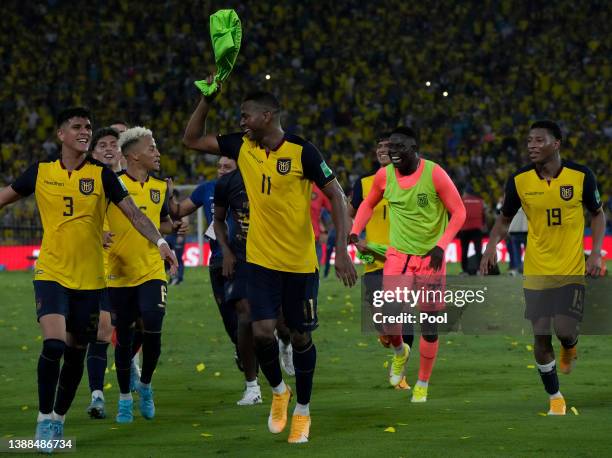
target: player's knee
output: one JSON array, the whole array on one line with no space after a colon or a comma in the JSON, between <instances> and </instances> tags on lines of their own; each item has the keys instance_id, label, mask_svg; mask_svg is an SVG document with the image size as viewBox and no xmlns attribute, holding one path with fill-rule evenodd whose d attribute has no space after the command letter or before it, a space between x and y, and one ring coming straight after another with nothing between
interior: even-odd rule
<instances>
[{"instance_id":1,"label":"player's knee","mask_svg":"<svg viewBox=\"0 0 612 458\"><path fill-rule=\"evenodd\" d=\"M312 344L311 333L307 332L302 333L302 332L291 330L291 343L294 348L306 348Z\"/></svg>"},{"instance_id":2,"label":"player's knee","mask_svg":"<svg viewBox=\"0 0 612 458\"><path fill-rule=\"evenodd\" d=\"M275 338L273 334L256 334L254 330L253 335L253 341L255 348L260 348L258 349L264 348L268 346L273 343Z\"/></svg>"},{"instance_id":3,"label":"player's knee","mask_svg":"<svg viewBox=\"0 0 612 458\"><path fill-rule=\"evenodd\" d=\"M143 328L145 333L160 333L162 329L162 325L164 316L164 313L155 311L156 312L146 312L142 314L142 318Z\"/></svg>"},{"instance_id":4,"label":"player's knee","mask_svg":"<svg viewBox=\"0 0 612 458\"><path fill-rule=\"evenodd\" d=\"M269 319L264 321L256 321L252 322L253 337L255 342L259 342L263 344L267 344L275 339L274 334L274 325L271 325L268 323Z\"/></svg>"},{"instance_id":5,"label":"player's knee","mask_svg":"<svg viewBox=\"0 0 612 458\"><path fill-rule=\"evenodd\" d=\"M113 328L110 322L106 323L101 320L98 327L97 340L100 342L110 343L112 338Z\"/></svg>"},{"instance_id":6,"label":"player's knee","mask_svg":"<svg viewBox=\"0 0 612 458\"><path fill-rule=\"evenodd\" d=\"M43 343L42 355L47 359L53 361L60 360L65 351L66 345L64 341L57 339L45 339Z\"/></svg>"}]
</instances>

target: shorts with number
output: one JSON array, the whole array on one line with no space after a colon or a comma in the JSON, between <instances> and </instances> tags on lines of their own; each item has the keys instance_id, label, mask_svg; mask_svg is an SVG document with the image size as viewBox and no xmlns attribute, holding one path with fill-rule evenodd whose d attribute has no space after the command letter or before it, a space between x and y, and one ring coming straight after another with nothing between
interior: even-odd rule
<instances>
[{"instance_id":1,"label":"shorts with number","mask_svg":"<svg viewBox=\"0 0 612 458\"><path fill-rule=\"evenodd\" d=\"M259 321L269 319L277 319L281 308L286 323L289 328L301 332L308 332L318 328L317 305L317 300L319 281L318 270L311 273L302 273L284 272L266 268L252 263L248 263L248 288L247 297L249 301L253 321Z\"/></svg>"},{"instance_id":2,"label":"shorts with number","mask_svg":"<svg viewBox=\"0 0 612 458\"><path fill-rule=\"evenodd\" d=\"M147 323L145 322L145 329L153 332L157 332L161 331L161 321L165 313L166 305L167 285L165 281L161 280L150 280L140 285L131 287L109 287L108 289L112 312L111 313L113 325L117 327L124 326L130 326L139 318L143 318L143 321L147 321L145 317L153 317L152 321L158 324L159 329L147 329Z\"/></svg>"},{"instance_id":3,"label":"shorts with number","mask_svg":"<svg viewBox=\"0 0 612 458\"><path fill-rule=\"evenodd\" d=\"M533 321L545 317L553 317L556 315L564 315L573 318L579 322L583 320L585 286L580 284L569 284L558 288L542 289L538 290L532 289L524 289L526 306L525 311L525 318Z\"/></svg>"},{"instance_id":4,"label":"shorts with number","mask_svg":"<svg viewBox=\"0 0 612 458\"><path fill-rule=\"evenodd\" d=\"M100 305L102 290L77 290L67 288L54 281L34 280L34 285L37 319L48 314L59 314L64 316L66 321L66 331L72 334L76 341L81 344L96 340L97 335Z\"/></svg>"},{"instance_id":5,"label":"shorts with number","mask_svg":"<svg viewBox=\"0 0 612 458\"><path fill-rule=\"evenodd\" d=\"M234 273L232 277L225 280L225 289L224 293L225 301L229 304L233 304L239 300L247 298L248 270L246 262L242 261L236 261Z\"/></svg>"}]
</instances>

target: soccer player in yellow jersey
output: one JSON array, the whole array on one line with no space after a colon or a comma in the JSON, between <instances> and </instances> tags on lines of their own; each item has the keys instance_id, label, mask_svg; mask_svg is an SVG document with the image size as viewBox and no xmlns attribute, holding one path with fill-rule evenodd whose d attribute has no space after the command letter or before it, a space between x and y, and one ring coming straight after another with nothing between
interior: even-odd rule
<instances>
[{"instance_id":1,"label":"soccer player in yellow jersey","mask_svg":"<svg viewBox=\"0 0 612 458\"><path fill-rule=\"evenodd\" d=\"M531 320L534 334L534 354L540 376L550 399L549 415L565 415L566 403L560 391L551 333L551 324L561 344L559 365L562 373L570 373L575 362L579 323L583 319L584 275L598 276L601 263L601 251L605 230L605 218L595 176L588 167L560 159L562 132L556 123L546 120L532 123L526 143L532 164L519 170L507 182L502 210L497 219L481 262L481 272L486 274L497 261L496 244L506 236L514 215L522 207L528 220L528 235L524 268L525 318ZM592 251L585 264L583 249L584 224L583 206L590 212L593 241Z\"/></svg>"},{"instance_id":2,"label":"soccer player in yellow jersey","mask_svg":"<svg viewBox=\"0 0 612 458\"><path fill-rule=\"evenodd\" d=\"M107 365L107 349L112 337L111 311L106 288L102 293L97 335L96 340L88 344L87 355L87 368L91 398L91 402L87 409L87 413L93 418L105 418L105 409L103 389L105 372ZM100 162L116 173L121 170L120 162L122 155L118 145L119 132L111 127L104 127L94 132L89 148L92 158ZM108 271L108 251L104 249L104 260L105 276ZM104 235L110 233L106 217L104 223Z\"/></svg>"},{"instance_id":3,"label":"soccer player in yellow jersey","mask_svg":"<svg viewBox=\"0 0 612 458\"><path fill-rule=\"evenodd\" d=\"M62 144L60 159L50 162L40 162L31 166L12 184L0 190L0 208L34 193L41 217L44 233L40 253L34 273L34 285L37 316L43 338L43 348L38 363L38 379L39 411L35 439L46 441L62 438L65 415L71 404L83 374L87 342L96 338L99 312L100 294L105 285L102 252L102 233L104 216L109 200L119 207L134 227L153 244L159 247L159 255L171 263L173 270L177 265L176 258L152 222L139 210L116 175L102 164L86 157L92 133L89 111L80 106L62 111L57 118L57 135ZM41 451L51 453L53 448L41 447ZM60 361L63 355L64 362L60 372Z\"/></svg>"},{"instance_id":4,"label":"soccer player in yellow jersey","mask_svg":"<svg viewBox=\"0 0 612 458\"><path fill-rule=\"evenodd\" d=\"M154 419L155 411L151 380L161 352L161 330L166 306L167 284L163 260L157 254L156 247L134 229L119 207L112 203L106 211L110 230L113 235L113 241L109 251L109 270L107 278L107 287L115 326L117 330L117 344L115 350L115 362L120 394L116 419L120 424L133 422L133 401L130 389L130 371L134 330L137 319L141 317L144 328L142 349L143 361L138 391L140 396L139 408L142 416L147 419ZM142 127L133 127L122 133L118 143L127 160L127 170L120 174L121 180L139 208L158 228L163 223L169 223L167 183L149 174L160 169L160 155L151 131Z\"/></svg>"},{"instance_id":5,"label":"soccer player in yellow jersey","mask_svg":"<svg viewBox=\"0 0 612 458\"><path fill-rule=\"evenodd\" d=\"M226 135L204 135L203 128L213 97L202 98L190 119L183 140L187 147L214 154L224 154L236 159L243 178L250 204L250 220L246 249L248 268L247 298L251 306L256 354L262 371L273 389L273 399L268 424L271 433L281 433L287 424L287 409L293 392L283 381L279 359L279 349L274 331L280 308L290 330L296 379L297 405L294 412L288 442L293 443L307 442L311 423L309 407L317 353L310 334L317 326L316 308L319 276L310 211L311 188L314 181L332 203L332 214L338 234L336 245L336 275L348 286L355 285L356 272L347 251L347 225L345 196L338 182L314 145L298 136L285 133L280 124L281 105L271 93L257 92L247 96L241 106L241 133Z\"/></svg>"}]
</instances>

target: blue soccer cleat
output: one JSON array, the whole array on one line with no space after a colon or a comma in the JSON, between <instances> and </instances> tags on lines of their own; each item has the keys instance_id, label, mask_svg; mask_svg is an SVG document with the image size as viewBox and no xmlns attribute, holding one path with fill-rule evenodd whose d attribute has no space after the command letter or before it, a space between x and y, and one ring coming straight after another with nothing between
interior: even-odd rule
<instances>
[{"instance_id":1,"label":"blue soccer cleat","mask_svg":"<svg viewBox=\"0 0 612 458\"><path fill-rule=\"evenodd\" d=\"M61 440L63 439L64 431L64 423L61 421L57 420L53 420L52 419L50 428L52 432L53 440Z\"/></svg>"},{"instance_id":2,"label":"blue soccer cleat","mask_svg":"<svg viewBox=\"0 0 612 458\"><path fill-rule=\"evenodd\" d=\"M126 400L119 400L118 407L118 412L116 418L117 423L125 424L133 422L133 400L128 399Z\"/></svg>"},{"instance_id":3,"label":"blue soccer cleat","mask_svg":"<svg viewBox=\"0 0 612 458\"><path fill-rule=\"evenodd\" d=\"M134 360L133 359L131 363L130 374L130 391L135 393L138 389L139 384L140 380L140 369Z\"/></svg>"},{"instance_id":4,"label":"blue soccer cleat","mask_svg":"<svg viewBox=\"0 0 612 458\"><path fill-rule=\"evenodd\" d=\"M88 416L93 419L103 419L106 417L105 410L105 402L102 398L98 397L94 397L91 402L87 409Z\"/></svg>"},{"instance_id":5,"label":"blue soccer cleat","mask_svg":"<svg viewBox=\"0 0 612 458\"><path fill-rule=\"evenodd\" d=\"M140 397L139 406L141 414L144 418L150 420L154 418L155 414L155 407L153 399L153 392L150 387L146 388L140 385L138 389L139 395Z\"/></svg>"},{"instance_id":6,"label":"blue soccer cleat","mask_svg":"<svg viewBox=\"0 0 612 458\"><path fill-rule=\"evenodd\" d=\"M35 441L40 441L47 443L43 445L51 445L51 440L53 440L53 432L51 428L53 420L44 420L38 422L36 428ZM41 453L50 454L54 451L52 447L38 447L38 451Z\"/></svg>"}]
</instances>

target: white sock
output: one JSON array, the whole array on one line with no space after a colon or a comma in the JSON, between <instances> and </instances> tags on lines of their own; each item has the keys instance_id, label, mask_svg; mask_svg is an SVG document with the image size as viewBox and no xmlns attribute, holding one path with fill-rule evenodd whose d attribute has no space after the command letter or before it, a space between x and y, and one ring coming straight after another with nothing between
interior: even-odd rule
<instances>
[{"instance_id":1,"label":"white sock","mask_svg":"<svg viewBox=\"0 0 612 458\"><path fill-rule=\"evenodd\" d=\"M93 401L95 398L99 398L103 400L104 402L104 396L102 391L100 390L94 390L91 396Z\"/></svg>"},{"instance_id":2,"label":"white sock","mask_svg":"<svg viewBox=\"0 0 612 458\"><path fill-rule=\"evenodd\" d=\"M146 384L141 382L140 383L140 387L144 389L148 389L151 388L151 383Z\"/></svg>"},{"instance_id":3,"label":"white sock","mask_svg":"<svg viewBox=\"0 0 612 458\"><path fill-rule=\"evenodd\" d=\"M400 346L396 347L394 347L394 349L396 356L403 356L404 354L404 345L403 342Z\"/></svg>"},{"instance_id":4,"label":"white sock","mask_svg":"<svg viewBox=\"0 0 612 458\"><path fill-rule=\"evenodd\" d=\"M43 413L39 411L37 419L37 422L39 422L47 420L52 420L53 418L52 414L51 413L47 414L43 414Z\"/></svg>"},{"instance_id":5,"label":"white sock","mask_svg":"<svg viewBox=\"0 0 612 458\"><path fill-rule=\"evenodd\" d=\"M277 386L272 388L274 393L277 394L283 394L286 390L287 388L284 382L284 381L281 380L281 383Z\"/></svg>"},{"instance_id":6,"label":"white sock","mask_svg":"<svg viewBox=\"0 0 612 458\"><path fill-rule=\"evenodd\" d=\"M133 400L132 394L131 393L123 394L125 393L120 393L119 398L121 400Z\"/></svg>"},{"instance_id":7,"label":"white sock","mask_svg":"<svg viewBox=\"0 0 612 458\"><path fill-rule=\"evenodd\" d=\"M552 399L563 398L562 393L561 395L560 391L557 391L557 393L550 395L550 399Z\"/></svg>"},{"instance_id":8,"label":"white sock","mask_svg":"<svg viewBox=\"0 0 612 458\"><path fill-rule=\"evenodd\" d=\"M65 415L58 415L54 410L52 414L53 416L53 420L59 421L62 423L66 422L65 421Z\"/></svg>"},{"instance_id":9,"label":"white sock","mask_svg":"<svg viewBox=\"0 0 612 458\"><path fill-rule=\"evenodd\" d=\"M256 377L253 381L246 381L246 385L247 389L250 388L258 387L258 381Z\"/></svg>"},{"instance_id":10,"label":"white sock","mask_svg":"<svg viewBox=\"0 0 612 458\"><path fill-rule=\"evenodd\" d=\"M309 416L309 403L305 405L304 405L297 403L295 408L294 411L294 415Z\"/></svg>"},{"instance_id":11,"label":"white sock","mask_svg":"<svg viewBox=\"0 0 612 458\"><path fill-rule=\"evenodd\" d=\"M541 373L547 373L551 371L552 371L555 366L556 363L555 360L554 360L549 363L541 365L541 364L536 363L538 368Z\"/></svg>"},{"instance_id":12,"label":"white sock","mask_svg":"<svg viewBox=\"0 0 612 458\"><path fill-rule=\"evenodd\" d=\"M416 385L417 386L426 387L424 388L428 387L428 381L417 380Z\"/></svg>"}]
</instances>

